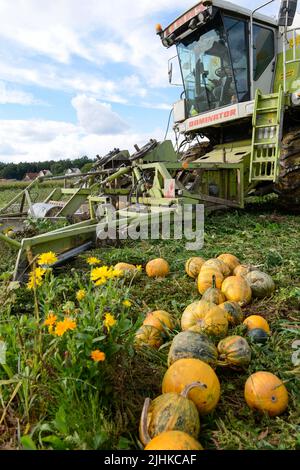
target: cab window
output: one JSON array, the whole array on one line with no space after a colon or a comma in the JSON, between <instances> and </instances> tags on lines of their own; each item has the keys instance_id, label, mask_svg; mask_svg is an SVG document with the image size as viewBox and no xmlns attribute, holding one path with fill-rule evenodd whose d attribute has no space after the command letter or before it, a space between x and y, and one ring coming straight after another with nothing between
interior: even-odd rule
<instances>
[{"instance_id":1,"label":"cab window","mask_svg":"<svg viewBox=\"0 0 300 470\"><path fill-rule=\"evenodd\" d=\"M254 63L253 61L254 69L254 80L257 81L266 69L268 65L272 62L275 54L274 39L274 35L273 31L267 28L261 27L263 26L254 25L253 31L254 39Z\"/></svg>"},{"instance_id":2,"label":"cab window","mask_svg":"<svg viewBox=\"0 0 300 470\"><path fill-rule=\"evenodd\" d=\"M225 16L224 18L224 22L227 34L229 44L234 75L236 84L239 102L247 101L250 97L249 89L248 66L248 30L246 21L236 18Z\"/></svg>"}]
</instances>

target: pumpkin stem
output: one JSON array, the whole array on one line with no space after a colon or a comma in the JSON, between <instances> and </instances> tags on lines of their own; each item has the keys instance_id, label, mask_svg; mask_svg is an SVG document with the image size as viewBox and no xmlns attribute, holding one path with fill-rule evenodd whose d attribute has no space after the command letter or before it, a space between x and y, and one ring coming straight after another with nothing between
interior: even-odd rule
<instances>
[{"instance_id":1,"label":"pumpkin stem","mask_svg":"<svg viewBox=\"0 0 300 470\"><path fill-rule=\"evenodd\" d=\"M149 408L151 403L151 399L150 398L146 398L144 404L141 416L141 437L144 445L146 446L151 440L150 436L149 435L147 424L147 420Z\"/></svg>"},{"instance_id":2,"label":"pumpkin stem","mask_svg":"<svg viewBox=\"0 0 300 470\"><path fill-rule=\"evenodd\" d=\"M215 290L216 286L216 277L214 274L212 277L212 286Z\"/></svg>"},{"instance_id":3,"label":"pumpkin stem","mask_svg":"<svg viewBox=\"0 0 300 470\"><path fill-rule=\"evenodd\" d=\"M219 361L218 359L217 364L217 366L224 367L229 367L229 366L228 362L224 361Z\"/></svg>"},{"instance_id":4,"label":"pumpkin stem","mask_svg":"<svg viewBox=\"0 0 300 470\"><path fill-rule=\"evenodd\" d=\"M194 382L189 385L187 385L181 393L180 396L187 398L189 393L192 389L197 387L205 389L208 387L206 385L200 382Z\"/></svg>"}]
</instances>

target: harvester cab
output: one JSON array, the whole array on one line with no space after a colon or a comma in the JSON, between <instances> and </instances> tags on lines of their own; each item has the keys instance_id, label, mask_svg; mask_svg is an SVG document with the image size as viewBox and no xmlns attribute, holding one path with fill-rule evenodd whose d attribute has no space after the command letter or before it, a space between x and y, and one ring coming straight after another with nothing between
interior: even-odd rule
<instances>
[{"instance_id":1,"label":"harvester cab","mask_svg":"<svg viewBox=\"0 0 300 470\"><path fill-rule=\"evenodd\" d=\"M241 161L244 165L244 195L277 192L288 205L297 205L299 201L299 153L295 158L295 148L299 151L300 77L300 35L300 15L296 15L297 1L282 1L278 19L259 14L260 7L253 11L222 0L204 0L180 16L165 29L157 24L157 32L166 48L176 45L185 97L174 104L174 130L184 138L188 145L195 139L208 139L214 150L210 153L204 152L201 145L193 152L194 160L200 162L220 163L220 152L229 163ZM224 188L219 187L218 193L222 193ZM238 152L232 152L232 148L238 148ZM172 67L168 73L172 77Z\"/></svg>"},{"instance_id":2,"label":"harvester cab","mask_svg":"<svg viewBox=\"0 0 300 470\"><path fill-rule=\"evenodd\" d=\"M222 0L206 1L204 0L176 20L163 31L158 24L158 32L166 48L176 45L178 58L181 70L185 95L184 104L179 101L174 107L174 113L175 123L184 123L180 130L188 130L188 118L210 111L239 103L250 103L254 100L256 90L260 90L263 94L267 94L278 88L275 78L277 68L282 68L282 57L277 57L283 52L282 41L288 46L287 40L289 35L284 24L284 13L285 7L288 16L286 27L290 26L294 19L297 1L284 1L281 8L280 17L281 31L279 21L274 18L257 13L258 8L254 12ZM286 90L291 82L286 80L289 76L282 80L282 85Z\"/></svg>"}]
</instances>

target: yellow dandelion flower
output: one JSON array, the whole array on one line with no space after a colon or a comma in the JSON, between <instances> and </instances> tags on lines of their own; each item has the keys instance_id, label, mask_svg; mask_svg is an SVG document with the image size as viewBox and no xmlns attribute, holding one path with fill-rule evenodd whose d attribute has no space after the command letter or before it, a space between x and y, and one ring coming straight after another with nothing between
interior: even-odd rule
<instances>
[{"instance_id":1,"label":"yellow dandelion flower","mask_svg":"<svg viewBox=\"0 0 300 470\"><path fill-rule=\"evenodd\" d=\"M65 318L64 320L57 323L55 330L55 335L61 337L67 332L67 331L76 329L77 325L76 321L73 320L69 318Z\"/></svg>"},{"instance_id":2,"label":"yellow dandelion flower","mask_svg":"<svg viewBox=\"0 0 300 470\"><path fill-rule=\"evenodd\" d=\"M107 329L109 333L110 330L117 322L114 316L109 313L108 312L105 316L105 319L103 323Z\"/></svg>"},{"instance_id":3,"label":"yellow dandelion flower","mask_svg":"<svg viewBox=\"0 0 300 470\"><path fill-rule=\"evenodd\" d=\"M143 268L142 265L137 265L136 268L138 272L142 272Z\"/></svg>"},{"instance_id":4,"label":"yellow dandelion flower","mask_svg":"<svg viewBox=\"0 0 300 470\"><path fill-rule=\"evenodd\" d=\"M86 260L89 265L91 266L95 266L101 264L101 260L97 259L99 258L93 257L91 257Z\"/></svg>"},{"instance_id":5,"label":"yellow dandelion flower","mask_svg":"<svg viewBox=\"0 0 300 470\"><path fill-rule=\"evenodd\" d=\"M38 264L41 266L50 266L57 262L58 260L58 259L55 253L51 252L47 252L49 253L44 253L39 256L38 259Z\"/></svg>"},{"instance_id":6,"label":"yellow dandelion flower","mask_svg":"<svg viewBox=\"0 0 300 470\"><path fill-rule=\"evenodd\" d=\"M43 279L41 278L36 278L33 276L32 276L27 284L27 286L28 290L32 290L37 287L41 286L43 282Z\"/></svg>"},{"instance_id":7,"label":"yellow dandelion flower","mask_svg":"<svg viewBox=\"0 0 300 470\"><path fill-rule=\"evenodd\" d=\"M30 290L32 290L37 287L41 286L43 282L43 277L46 272L46 270L39 267L35 269L29 274L29 280L27 284L27 288Z\"/></svg>"},{"instance_id":8,"label":"yellow dandelion flower","mask_svg":"<svg viewBox=\"0 0 300 470\"><path fill-rule=\"evenodd\" d=\"M46 269L39 267L37 267L34 272L36 277L43 277L47 271Z\"/></svg>"},{"instance_id":9,"label":"yellow dandelion flower","mask_svg":"<svg viewBox=\"0 0 300 470\"><path fill-rule=\"evenodd\" d=\"M129 308L133 305L132 304L129 300L125 300L124 302L123 300L123 306L124 306L128 308Z\"/></svg>"},{"instance_id":10,"label":"yellow dandelion flower","mask_svg":"<svg viewBox=\"0 0 300 470\"><path fill-rule=\"evenodd\" d=\"M107 279L103 278L95 282L95 286L101 286L105 284L106 284L106 280Z\"/></svg>"},{"instance_id":11,"label":"yellow dandelion flower","mask_svg":"<svg viewBox=\"0 0 300 470\"><path fill-rule=\"evenodd\" d=\"M112 279L116 277L116 274L117 270L116 272L113 268L109 268L106 273L106 278L108 279Z\"/></svg>"},{"instance_id":12,"label":"yellow dandelion flower","mask_svg":"<svg viewBox=\"0 0 300 470\"><path fill-rule=\"evenodd\" d=\"M76 294L76 298L79 302L85 299L86 295L86 291L82 289L83 290L79 290Z\"/></svg>"},{"instance_id":13,"label":"yellow dandelion flower","mask_svg":"<svg viewBox=\"0 0 300 470\"><path fill-rule=\"evenodd\" d=\"M106 358L106 357L105 353L100 351L101 350L99 350L92 351L91 356L91 357L94 362L104 362Z\"/></svg>"},{"instance_id":14,"label":"yellow dandelion flower","mask_svg":"<svg viewBox=\"0 0 300 470\"><path fill-rule=\"evenodd\" d=\"M118 269L114 269L112 273L113 275L113 277L122 277L124 275L124 271Z\"/></svg>"},{"instance_id":15,"label":"yellow dandelion flower","mask_svg":"<svg viewBox=\"0 0 300 470\"><path fill-rule=\"evenodd\" d=\"M95 282L100 279L105 277L107 272L107 267L104 266L100 268L96 268L92 269L91 274L91 280Z\"/></svg>"},{"instance_id":16,"label":"yellow dandelion flower","mask_svg":"<svg viewBox=\"0 0 300 470\"><path fill-rule=\"evenodd\" d=\"M55 324L57 320L57 316L52 313L50 313L44 322L45 327L46 326L53 327Z\"/></svg>"}]
</instances>

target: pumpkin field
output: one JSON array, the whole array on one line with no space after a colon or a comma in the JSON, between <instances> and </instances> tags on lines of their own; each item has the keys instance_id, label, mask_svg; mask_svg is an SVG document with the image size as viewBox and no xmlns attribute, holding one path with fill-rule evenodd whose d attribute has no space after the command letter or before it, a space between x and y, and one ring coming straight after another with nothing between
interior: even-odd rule
<instances>
[{"instance_id":1,"label":"pumpkin field","mask_svg":"<svg viewBox=\"0 0 300 470\"><path fill-rule=\"evenodd\" d=\"M300 218L278 210L272 198L248 204L245 211L232 210L210 214L205 221L205 245L199 252L185 251L185 240L125 242L120 245L95 249L56 269L47 269L55 260L55 253L42 254L26 284L12 283L11 278L16 252L0 241L0 341L6 346L6 360L0 363L0 449L109 450L150 449L265 450L300 450ZM8 189L0 192L1 202L9 198ZM174 439L184 447L172 447ZM254 290L258 278L260 291ZM31 230L44 230L40 225Z\"/></svg>"}]
</instances>

